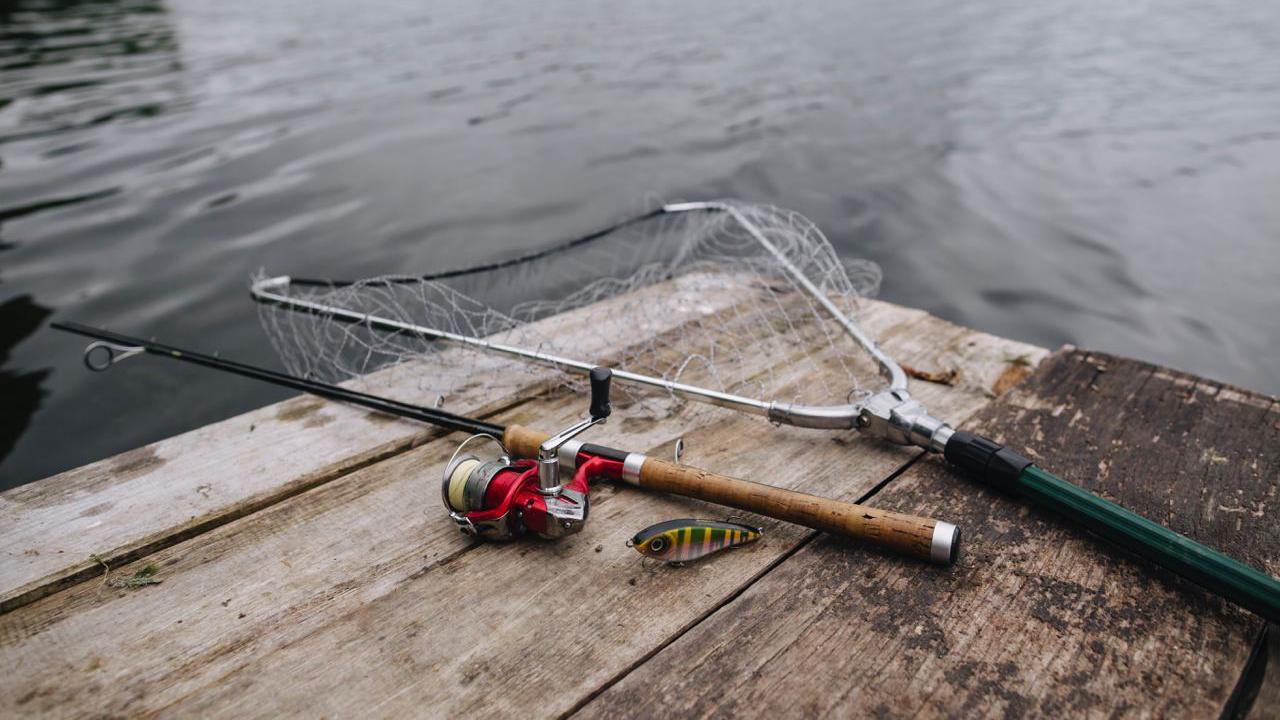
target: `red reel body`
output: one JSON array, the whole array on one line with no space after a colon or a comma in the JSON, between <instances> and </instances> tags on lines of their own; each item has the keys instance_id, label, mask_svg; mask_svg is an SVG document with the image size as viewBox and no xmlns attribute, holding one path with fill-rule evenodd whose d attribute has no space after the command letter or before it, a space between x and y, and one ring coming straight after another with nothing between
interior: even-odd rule
<instances>
[{"instance_id":1,"label":"red reel body","mask_svg":"<svg viewBox=\"0 0 1280 720\"><path fill-rule=\"evenodd\" d=\"M518 460L509 463L499 460L484 463L472 457L454 461L453 471L445 476L445 497L452 516L463 531L486 539L507 540L529 533L548 538L560 537L580 531L589 513L589 491L592 481L621 477L623 463L619 461L581 454L572 479L550 492L541 487L536 460ZM451 500L462 497L461 504ZM457 483L463 484L460 493Z\"/></svg>"},{"instance_id":2,"label":"red reel body","mask_svg":"<svg viewBox=\"0 0 1280 720\"><path fill-rule=\"evenodd\" d=\"M512 461L499 440L491 435L475 435L460 445L445 469L442 488L443 499L451 517L464 533L486 538L504 540L530 533L547 538L561 537L581 531L589 511L589 484L599 477L622 477L625 461L602 457L578 449L565 452L574 459L574 474L566 483L561 476L560 449L569 448L572 438L593 426L604 422L610 413L609 392L611 373L607 368L595 368L590 371L591 403L588 417L544 440L539 446L537 459ZM473 454L464 456L463 451L474 440L493 443L501 452L486 459Z\"/></svg>"}]
</instances>

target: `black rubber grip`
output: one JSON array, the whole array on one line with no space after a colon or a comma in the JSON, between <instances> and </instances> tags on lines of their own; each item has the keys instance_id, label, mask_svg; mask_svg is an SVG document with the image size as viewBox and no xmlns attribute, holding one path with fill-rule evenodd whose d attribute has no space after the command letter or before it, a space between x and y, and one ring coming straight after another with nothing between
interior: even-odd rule
<instances>
[{"instance_id":1,"label":"black rubber grip","mask_svg":"<svg viewBox=\"0 0 1280 720\"><path fill-rule=\"evenodd\" d=\"M608 417L612 411L609 397L612 373L610 369L603 367L595 367L589 373L591 392L591 403L589 411L591 418L596 419Z\"/></svg>"},{"instance_id":2,"label":"black rubber grip","mask_svg":"<svg viewBox=\"0 0 1280 720\"><path fill-rule=\"evenodd\" d=\"M578 451L578 457L581 458L584 454L590 456L599 457L620 462L624 462L629 452L605 446L592 444L583 444Z\"/></svg>"},{"instance_id":3,"label":"black rubber grip","mask_svg":"<svg viewBox=\"0 0 1280 720\"><path fill-rule=\"evenodd\" d=\"M1017 482L1023 471L1034 463L1025 457L987 438L958 430L951 437L946 444L944 455L948 461L976 479L1012 494L1017 494Z\"/></svg>"}]
</instances>

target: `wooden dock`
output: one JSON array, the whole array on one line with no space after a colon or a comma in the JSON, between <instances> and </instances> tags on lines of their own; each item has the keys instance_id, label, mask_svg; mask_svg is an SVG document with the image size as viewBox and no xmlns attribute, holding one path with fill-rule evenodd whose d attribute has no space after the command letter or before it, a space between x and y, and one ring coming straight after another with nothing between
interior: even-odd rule
<instances>
[{"instance_id":1,"label":"wooden dock","mask_svg":"<svg viewBox=\"0 0 1280 720\"><path fill-rule=\"evenodd\" d=\"M1280 712L1275 644L1259 619L1034 508L957 477L935 458L853 435L773 427L755 418L671 403L662 421L621 404L589 440L665 457L682 436L686 463L758 481L954 522L965 530L965 554L953 568L936 567L763 518L764 540L678 569L644 562L624 541L643 526L676 516L724 517L724 508L607 484L593 489L592 515L583 532L557 542L479 543L460 535L439 504L439 472L462 437L314 398L299 397L1 494L0 716L166 716L687 717L1045 716L1268 717ZM940 381L912 380L912 390L936 415L1004 441L1062 476L1271 573L1280 575L1280 408L1275 399L1132 360L1067 348L1052 352L953 325L916 310L868 301L859 319L897 359ZM447 400L447 409L552 430L583 415L586 400L556 392L547 374L503 372L506 361L486 359L483 377ZM697 313L728 312L739 289L703 297ZM789 371L785 356L734 372ZM384 377L412 396L413 372ZM666 332L688 320L687 307L672 307ZM658 287L640 302L668 303L671 288ZM542 321L575 333L573 316ZM608 357L584 336L585 353Z\"/></svg>"}]
</instances>

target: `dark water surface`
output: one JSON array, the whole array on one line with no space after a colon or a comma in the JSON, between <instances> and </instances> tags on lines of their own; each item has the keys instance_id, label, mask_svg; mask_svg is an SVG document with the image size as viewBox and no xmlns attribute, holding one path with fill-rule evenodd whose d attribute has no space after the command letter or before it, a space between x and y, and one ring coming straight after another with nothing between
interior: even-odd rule
<instances>
[{"instance_id":1,"label":"dark water surface","mask_svg":"<svg viewBox=\"0 0 1280 720\"><path fill-rule=\"evenodd\" d=\"M882 296L988 331L1052 347L1067 342L1143 358L1267 392L1280 392L1280 13L1275 3L975 0L926 2L729 0L648 3L275 0L148 0L79 2L0 1L0 488L19 484L276 400L282 392L161 361L128 363L101 377L79 366L83 341L46 329L51 319L74 319L258 362L274 362L245 287L255 270L321 276L411 272L505 257L590 230L662 200L736 197L794 208L814 219L845 254L876 259L886 270Z\"/></svg>"}]
</instances>

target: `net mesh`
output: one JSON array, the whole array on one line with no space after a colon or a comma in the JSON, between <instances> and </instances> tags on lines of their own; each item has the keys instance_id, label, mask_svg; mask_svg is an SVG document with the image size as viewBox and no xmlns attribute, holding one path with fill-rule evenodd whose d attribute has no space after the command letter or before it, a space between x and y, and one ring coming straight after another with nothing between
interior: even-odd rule
<instances>
[{"instance_id":1,"label":"net mesh","mask_svg":"<svg viewBox=\"0 0 1280 720\"><path fill-rule=\"evenodd\" d=\"M774 207L733 203L736 213L709 210L653 213L531 255L478 269L430 273L421 277L382 276L352 282L293 280L284 294L324 306L491 341L760 400L820 404L846 403L880 388L874 365L749 229L750 224L848 317L857 319L860 298L875 294L881 280L878 265L862 259L841 259L822 232L801 214ZM496 358L490 353L428 338L410 331L391 332L321 314L303 313L273 304L258 305L263 326L289 372L330 382L349 381L408 400L443 399L499 374L549 372L544 365ZM614 382L615 403L651 403L655 411L670 412L671 402L686 403L664 391ZM555 384L580 392L587 381L580 372L551 373Z\"/></svg>"}]
</instances>

